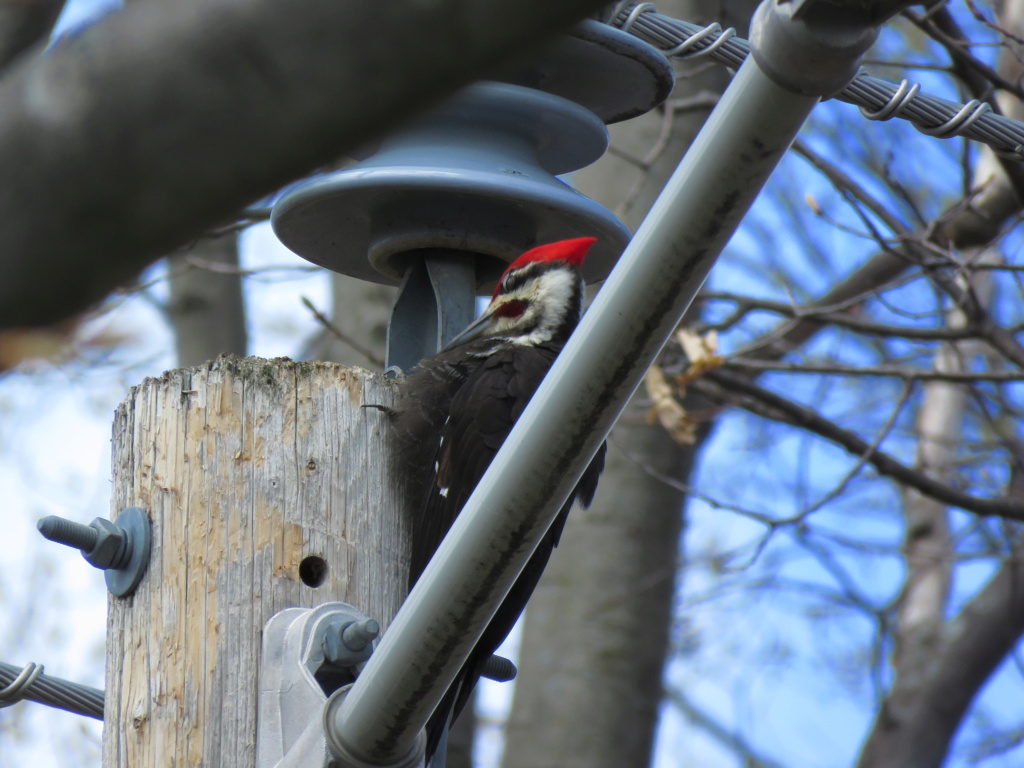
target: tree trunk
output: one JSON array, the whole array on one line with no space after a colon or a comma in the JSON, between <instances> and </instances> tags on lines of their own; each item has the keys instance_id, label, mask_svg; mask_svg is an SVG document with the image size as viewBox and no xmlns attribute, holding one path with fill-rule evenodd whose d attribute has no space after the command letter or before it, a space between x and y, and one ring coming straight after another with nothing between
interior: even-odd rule
<instances>
[{"instance_id":1,"label":"tree trunk","mask_svg":"<svg viewBox=\"0 0 1024 768\"><path fill-rule=\"evenodd\" d=\"M988 583L945 628L940 646L929 659L927 675L911 689L894 686L880 709L857 764L858 768L937 768L945 763L950 743L976 694L1016 645L1024 631L1024 546L1018 537L1012 544L1012 553Z\"/></svg>"},{"instance_id":2,"label":"tree trunk","mask_svg":"<svg viewBox=\"0 0 1024 768\"><path fill-rule=\"evenodd\" d=\"M202 238L185 254L173 256L168 259L171 294L167 312L175 332L178 366L185 367L199 365L222 354L245 356L247 349L247 337L238 254L238 234Z\"/></svg>"},{"instance_id":3,"label":"tree trunk","mask_svg":"<svg viewBox=\"0 0 1024 768\"><path fill-rule=\"evenodd\" d=\"M971 701L1003 658L1011 651L1024 629L1018 606L1022 605L1020 582L1024 569L1014 561L1024 550L1020 541L1012 541L1013 552L986 588L975 595L955 620L945 621L953 557L945 506L910 489L903 493L905 522L904 548L907 576L899 604L893 659L894 680L869 731L858 762L859 768L937 768L945 761L950 744ZM970 400L967 386L938 381L927 383L918 418L918 465L930 474L946 480L957 464L956 447L962 438L963 419ZM936 357L935 369L948 372L965 371L986 347L979 341L967 341L943 346ZM993 298L989 272L976 273L970 289L982 307L989 307ZM956 308L949 313L949 327L964 327L967 322L963 312ZM994 261L983 257L971 261Z\"/></svg>"},{"instance_id":4,"label":"tree trunk","mask_svg":"<svg viewBox=\"0 0 1024 768\"><path fill-rule=\"evenodd\" d=\"M311 359L324 360L376 370L382 370L390 310L397 290L392 287L363 281L340 274L332 274L333 312L331 316L331 328L322 330L305 344L305 356Z\"/></svg>"},{"instance_id":5,"label":"tree trunk","mask_svg":"<svg viewBox=\"0 0 1024 768\"><path fill-rule=\"evenodd\" d=\"M386 626L397 611L405 592L408 542L396 487L388 472L389 433L380 411L360 407L363 403L390 404L393 388L379 376L331 364L223 358L208 366L173 371L135 387L115 415L112 510L131 505L145 508L153 524L153 549L147 573L134 596L111 599L107 647L105 768L205 765L251 768L255 761L257 682L263 626L272 615L289 606L314 606L333 599L351 603Z\"/></svg>"},{"instance_id":6,"label":"tree trunk","mask_svg":"<svg viewBox=\"0 0 1024 768\"><path fill-rule=\"evenodd\" d=\"M893 660L894 680L868 733L857 763L858 768L938 768L946 759L949 747L973 698L1024 633L1024 622L1020 617L1022 566L1017 562L1024 549L1019 539L1011 542L1011 553L987 586L978 592L953 620L945 620L953 559L945 507L910 490L903 494L906 525L903 548L908 571L899 606ZM928 382L918 418L918 465L941 478L955 467L955 447L962 438L963 417L969 402L968 387L945 382ZM981 191L977 206L1020 208L1010 184L993 154L985 149L974 172L974 182ZM1018 37L1024 27L1024 1L1010 0L1000 7L1000 27L1011 32L1000 55L998 69L1008 80L1017 82L1024 70ZM970 368L970 359L985 352L981 342L943 346L934 362L937 370L955 371ZM991 306L994 294L989 273L976 274L969 288L983 309ZM997 97L1004 114L1020 120L1024 115L1024 107L1015 97L1000 92ZM958 307L949 312L948 325L961 328L969 322ZM964 261L976 261L976 254L968 254Z\"/></svg>"}]
</instances>

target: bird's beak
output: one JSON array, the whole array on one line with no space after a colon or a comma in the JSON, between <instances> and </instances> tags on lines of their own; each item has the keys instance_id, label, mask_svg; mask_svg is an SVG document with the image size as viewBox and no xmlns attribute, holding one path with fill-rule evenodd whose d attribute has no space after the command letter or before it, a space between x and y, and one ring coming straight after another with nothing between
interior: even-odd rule
<instances>
[{"instance_id":1,"label":"bird's beak","mask_svg":"<svg viewBox=\"0 0 1024 768\"><path fill-rule=\"evenodd\" d=\"M490 324L491 318L495 310L495 306L491 305L475 320L464 330L446 344L441 351L446 351L454 347L474 340L483 335L487 330Z\"/></svg>"}]
</instances>

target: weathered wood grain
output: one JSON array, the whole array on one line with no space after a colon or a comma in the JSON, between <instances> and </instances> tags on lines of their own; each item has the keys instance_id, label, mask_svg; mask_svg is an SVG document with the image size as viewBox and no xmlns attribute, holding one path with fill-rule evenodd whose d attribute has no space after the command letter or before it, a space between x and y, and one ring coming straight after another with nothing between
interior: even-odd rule
<instances>
[{"instance_id":1,"label":"weathered wood grain","mask_svg":"<svg viewBox=\"0 0 1024 768\"><path fill-rule=\"evenodd\" d=\"M127 599L111 598L107 650L104 768L145 768L171 766L251 767L255 761L257 681L262 626L275 612L290 606L308 607L332 600L350 602L387 626L404 598L408 543L397 489L386 460L389 438L386 416L361 404L390 404L394 388L378 374L326 363L296 363L286 359L223 358L205 366L173 371L135 387L116 413L113 430L113 511L132 504L148 511L153 523L153 552L149 570L136 593ZM315 589L302 582L299 563L309 556L319 556L328 564L325 582Z\"/></svg>"}]
</instances>

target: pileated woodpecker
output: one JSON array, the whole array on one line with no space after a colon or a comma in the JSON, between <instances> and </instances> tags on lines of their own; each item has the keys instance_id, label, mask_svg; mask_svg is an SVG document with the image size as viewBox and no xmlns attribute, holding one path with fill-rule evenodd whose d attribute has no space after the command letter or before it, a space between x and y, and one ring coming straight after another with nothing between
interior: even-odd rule
<instances>
[{"instance_id":1,"label":"pileated woodpecker","mask_svg":"<svg viewBox=\"0 0 1024 768\"><path fill-rule=\"evenodd\" d=\"M543 245L525 252L509 266L498 282L487 310L441 352L425 359L402 381L394 421L403 473L409 480L410 509L414 511L410 588L416 582L580 319L583 295L582 261L596 238L584 237ZM585 508L592 501L604 462L605 446L601 447L497 612L453 684L427 724L427 763L448 727L467 702L484 665L510 631L530 597L558 540L573 502L578 499Z\"/></svg>"}]
</instances>

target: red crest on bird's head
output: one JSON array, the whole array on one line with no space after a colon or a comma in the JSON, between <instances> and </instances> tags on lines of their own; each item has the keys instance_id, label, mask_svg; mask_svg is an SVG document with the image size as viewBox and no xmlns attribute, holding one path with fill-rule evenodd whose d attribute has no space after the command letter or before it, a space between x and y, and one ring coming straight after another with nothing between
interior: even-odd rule
<instances>
[{"instance_id":1,"label":"red crest on bird's head","mask_svg":"<svg viewBox=\"0 0 1024 768\"><path fill-rule=\"evenodd\" d=\"M509 265L501 277L530 263L541 262L565 261L576 267L581 267L588 250L598 238L592 237L581 237L558 241L538 246L525 252ZM500 279L492 296L496 297L501 284Z\"/></svg>"}]
</instances>

